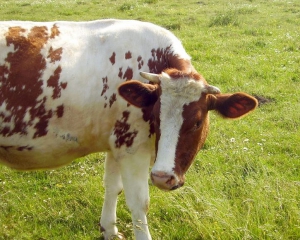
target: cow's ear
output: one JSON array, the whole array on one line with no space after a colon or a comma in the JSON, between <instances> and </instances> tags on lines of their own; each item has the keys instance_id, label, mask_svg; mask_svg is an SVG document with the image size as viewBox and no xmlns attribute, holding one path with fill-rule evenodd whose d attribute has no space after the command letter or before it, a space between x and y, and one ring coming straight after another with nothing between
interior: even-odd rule
<instances>
[{"instance_id":1,"label":"cow's ear","mask_svg":"<svg viewBox=\"0 0 300 240\"><path fill-rule=\"evenodd\" d=\"M243 116L252 111L257 107L258 103L258 101L253 97L245 93L237 93L233 94L223 94L209 95L208 100L208 110L215 110L224 117L227 118L238 118Z\"/></svg>"},{"instance_id":2,"label":"cow's ear","mask_svg":"<svg viewBox=\"0 0 300 240\"><path fill-rule=\"evenodd\" d=\"M157 85L146 84L135 80L131 80L123 83L119 86L118 90L120 95L129 103L135 106L140 108L147 107L154 104L157 100L158 97L157 92Z\"/></svg>"}]
</instances>

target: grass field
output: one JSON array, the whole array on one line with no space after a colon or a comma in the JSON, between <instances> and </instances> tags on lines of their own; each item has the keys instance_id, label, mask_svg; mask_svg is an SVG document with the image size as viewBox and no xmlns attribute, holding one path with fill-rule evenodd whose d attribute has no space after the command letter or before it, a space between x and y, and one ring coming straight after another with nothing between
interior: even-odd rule
<instances>
[{"instance_id":1,"label":"grass field","mask_svg":"<svg viewBox=\"0 0 300 240\"><path fill-rule=\"evenodd\" d=\"M49 0L0 0L0 20L26 20L41 21L64 20L89 20L109 18L136 19L153 22L172 30L182 41L187 51L192 57L195 68L205 76L209 83L217 86L224 92L244 91L260 98L262 103L256 111L242 120L234 121L226 121L211 113L211 129L206 144L188 173L185 186L171 193L162 192L151 185L150 189L151 203L148 218L153 239L173 240L228 239L260 239L293 240L300 239L300 38L300 0L172 0L168 1L156 0L90 0L67 1ZM0 239L100 239L97 225L104 196L104 189L102 185L104 154L94 154L75 161L70 165L54 171L17 172L0 165ZM129 239L133 238L130 214L125 204L124 195L120 195L118 210L119 229Z\"/></svg>"}]
</instances>

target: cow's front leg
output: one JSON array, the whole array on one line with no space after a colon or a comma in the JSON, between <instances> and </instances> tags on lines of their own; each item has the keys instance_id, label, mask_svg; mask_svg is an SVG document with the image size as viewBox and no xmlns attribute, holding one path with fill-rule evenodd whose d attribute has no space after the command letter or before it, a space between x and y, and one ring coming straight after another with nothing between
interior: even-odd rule
<instances>
[{"instance_id":1,"label":"cow's front leg","mask_svg":"<svg viewBox=\"0 0 300 240\"><path fill-rule=\"evenodd\" d=\"M105 240L109 239L116 238L122 239L122 235L118 231L116 224L116 218L117 196L121 192L123 187L120 172L119 165L110 152L106 155L105 166L104 182L105 190L105 195L100 222L101 230L104 236Z\"/></svg>"},{"instance_id":2,"label":"cow's front leg","mask_svg":"<svg viewBox=\"0 0 300 240\"><path fill-rule=\"evenodd\" d=\"M148 210L149 202L149 194L148 181L150 161L150 153L147 151L139 150L134 154L120 159L121 174L123 183L126 201L128 207L131 212L133 225L136 240L147 240L151 239L148 227L146 214Z\"/></svg>"}]
</instances>

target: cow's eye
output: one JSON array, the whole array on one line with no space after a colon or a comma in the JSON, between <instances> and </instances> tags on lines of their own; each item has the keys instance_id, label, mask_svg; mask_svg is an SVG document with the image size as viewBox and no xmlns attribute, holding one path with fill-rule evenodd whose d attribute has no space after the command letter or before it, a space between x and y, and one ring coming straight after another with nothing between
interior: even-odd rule
<instances>
[{"instance_id":1,"label":"cow's eye","mask_svg":"<svg viewBox=\"0 0 300 240\"><path fill-rule=\"evenodd\" d=\"M194 126L195 131L196 130L200 128L202 124L202 122L203 121L200 120L196 121L196 122Z\"/></svg>"}]
</instances>

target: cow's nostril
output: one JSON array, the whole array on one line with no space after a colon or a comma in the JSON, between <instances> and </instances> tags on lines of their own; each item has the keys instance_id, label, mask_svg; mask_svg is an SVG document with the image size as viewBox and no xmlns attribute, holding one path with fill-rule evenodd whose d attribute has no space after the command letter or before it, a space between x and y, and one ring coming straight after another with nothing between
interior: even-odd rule
<instances>
[{"instance_id":1,"label":"cow's nostril","mask_svg":"<svg viewBox=\"0 0 300 240\"><path fill-rule=\"evenodd\" d=\"M174 185L176 181L175 177L172 175L171 175L167 181L166 183L170 185Z\"/></svg>"}]
</instances>

